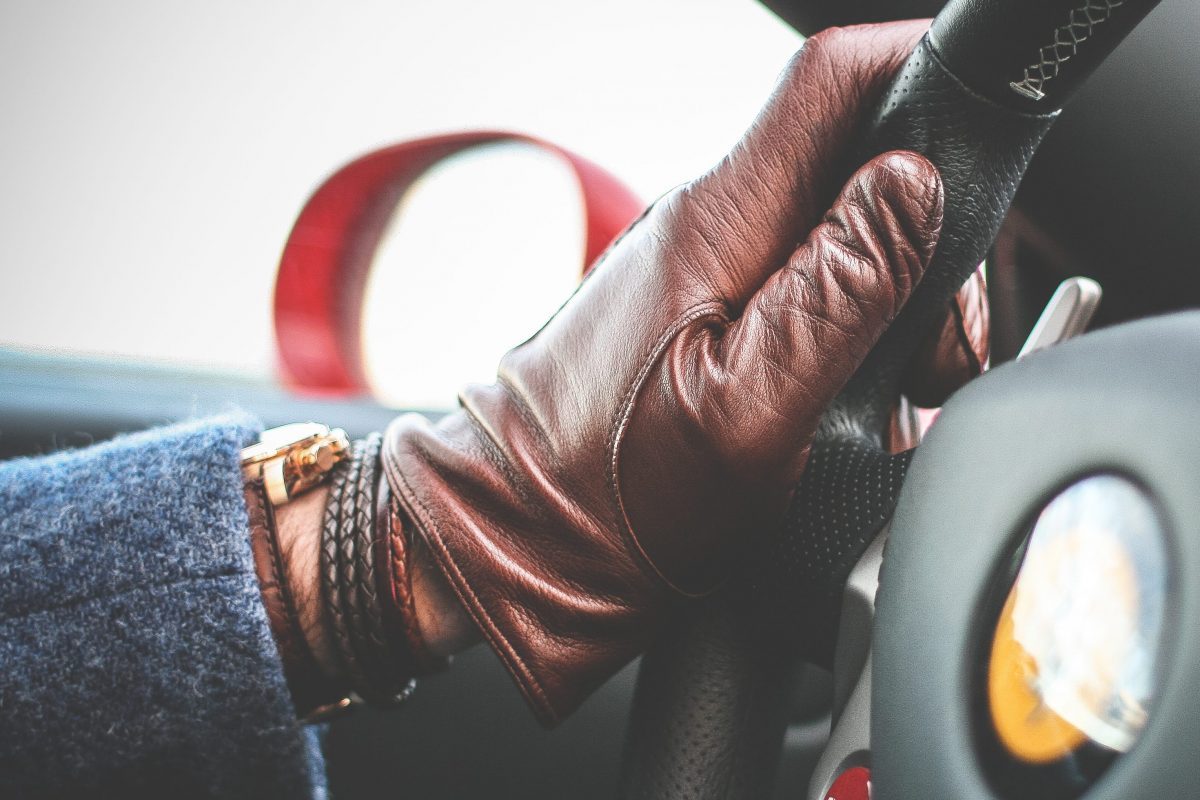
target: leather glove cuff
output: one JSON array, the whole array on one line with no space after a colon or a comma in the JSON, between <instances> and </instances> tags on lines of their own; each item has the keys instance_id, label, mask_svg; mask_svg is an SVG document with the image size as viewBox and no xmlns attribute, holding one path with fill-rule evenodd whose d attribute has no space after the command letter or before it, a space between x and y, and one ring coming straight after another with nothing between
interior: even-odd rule
<instances>
[{"instance_id":1,"label":"leather glove cuff","mask_svg":"<svg viewBox=\"0 0 1200 800\"><path fill-rule=\"evenodd\" d=\"M395 496L427 543L441 570L487 641L509 670L541 723L552 726L573 711L599 685L644 650L673 607L673 593L623 539L609 532L619 528L612 520L598 520L524 458L519 471L510 467L522 443L488 435L477 418L462 410L433 425L417 414L395 419L386 433L382 464ZM505 394L499 387L487 387L495 395Z\"/></svg>"}]
</instances>

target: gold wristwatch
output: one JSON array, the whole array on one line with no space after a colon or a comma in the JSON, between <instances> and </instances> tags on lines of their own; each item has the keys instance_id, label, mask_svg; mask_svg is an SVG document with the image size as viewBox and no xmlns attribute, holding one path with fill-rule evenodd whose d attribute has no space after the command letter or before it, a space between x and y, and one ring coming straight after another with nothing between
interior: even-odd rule
<instances>
[{"instance_id":1,"label":"gold wristwatch","mask_svg":"<svg viewBox=\"0 0 1200 800\"><path fill-rule=\"evenodd\" d=\"M241 450L241 465L244 479L248 482L261 479L270 502L277 507L320 483L337 463L349 455L351 446L345 431L312 422L289 424L264 431L259 442Z\"/></svg>"}]
</instances>

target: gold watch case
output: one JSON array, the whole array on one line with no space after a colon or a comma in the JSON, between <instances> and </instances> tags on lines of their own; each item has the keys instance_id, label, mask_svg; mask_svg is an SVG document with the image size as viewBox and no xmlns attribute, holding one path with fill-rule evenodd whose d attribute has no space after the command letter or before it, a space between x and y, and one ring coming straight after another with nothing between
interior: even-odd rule
<instances>
[{"instance_id":1,"label":"gold watch case","mask_svg":"<svg viewBox=\"0 0 1200 800\"><path fill-rule=\"evenodd\" d=\"M241 450L241 464L244 480L262 479L269 499L275 507L286 504L291 498L312 488L324 480L334 466L350 453L350 442L344 430L336 429L314 422L289 424L264 431L259 442Z\"/></svg>"}]
</instances>

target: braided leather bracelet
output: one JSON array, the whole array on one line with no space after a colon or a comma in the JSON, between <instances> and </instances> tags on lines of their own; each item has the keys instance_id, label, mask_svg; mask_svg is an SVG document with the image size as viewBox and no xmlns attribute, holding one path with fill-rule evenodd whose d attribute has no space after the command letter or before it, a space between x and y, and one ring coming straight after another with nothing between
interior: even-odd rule
<instances>
[{"instance_id":1,"label":"braided leather bracelet","mask_svg":"<svg viewBox=\"0 0 1200 800\"><path fill-rule=\"evenodd\" d=\"M412 535L413 527L407 523L400 505L393 497L386 479L381 479L377 508L377 532L375 544L379 591L384 600L384 623L388 640L405 642L409 673L419 676L431 674L444 670L449 664L449 658L435 656L427 646L419 624L415 608L411 564L415 563L420 538Z\"/></svg>"},{"instance_id":2,"label":"braided leather bracelet","mask_svg":"<svg viewBox=\"0 0 1200 800\"><path fill-rule=\"evenodd\" d=\"M380 599L375 583L373 539L376 528L376 498L379 479L379 455L382 439L379 434L373 434L363 442L352 484L347 487L348 497L343 498L343 525L349 525L349 531L343 533L341 553L342 580L340 600L350 633L350 640L367 682L358 692L373 705L393 705L407 698L413 688L412 675L402 670L382 632Z\"/></svg>"},{"instance_id":3,"label":"braided leather bracelet","mask_svg":"<svg viewBox=\"0 0 1200 800\"><path fill-rule=\"evenodd\" d=\"M331 489L325 508L321 541L320 563L322 580L322 599L326 620L344 673L352 686L363 683L349 638L348 627L339 602L341 579L339 560L339 553L343 531L340 518L342 502L361 445L357 442L353 445L351 458L339 463L332 472Z\"/></svg>"},{"instance_id":4,"label":"braided leather bracelet","mask_svg":"<svg viewBox=\"0 0 1200 800\"><path fill-rule=\"evenodd\" d=\"M427 659L414 656L414 645L426 652L415 621L407 569L399 570L403 586L393 586L394 569L378 569L380 552L395 555L380 548L379 536L393 527L391 520L380 522L380 510L390 519L386 483L379 471L380 436L376 434L354 444L351 458L336 468L325 514L321 549L324 607L347 680L356 695L372 705L391 706L406 699L414 687L413 677ZM402 607L395 604L397 596L409 598ZM397 627L393 620L407 621Z\"/></svg>"}]
</instances>

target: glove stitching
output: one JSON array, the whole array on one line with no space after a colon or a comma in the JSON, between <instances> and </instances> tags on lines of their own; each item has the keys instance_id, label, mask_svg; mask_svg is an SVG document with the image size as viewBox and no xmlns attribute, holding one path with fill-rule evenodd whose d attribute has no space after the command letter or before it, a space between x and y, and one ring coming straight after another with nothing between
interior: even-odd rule
<instances>
[{"instance_id":1,"label":"glove stitching","mask_svg":"<svg viewBox=\"0 0 1200 800\"><path fill-rule=\"evenodd\" d=\"M545 691L512 644L492 621L483 604L443 543L439 527L434 521L429 508L418 498L407 479L399 469L391 452L385 449L384 455L389 467L387 475L390 482L393 478L402 485L393 487L415 524L420 528L426 542L437 557L440 565L452 578L451 584L462 603L494 650L500 654L524 693L540 711L545 720L553 724L560 720ZM434 532L432 536L425 534L426 530Z\"/></svg>"},{"instance_id":2,"label":"glove stitching","mask_svg":"<svg viewBox=\"0 0 1200 800\"><path fill-rule=\"evenodd\" d=\"M690 598L704 596L686 591L677 586L662 573L646 553L633 530L623 501L619 479L619 453L621 444L636 402L636 398L650 373L661 357L664 351L683 329L696 320L706 317L715 317L726 324L730 322L726 306L722 303L710 300L693 306L683 311L649 350L621 402L609 436L609 480L618 521L623 535L632 546L634 552L638 554L643 567L648 567L650 573L679 595Z\"/></svg>"}]
</instances>

